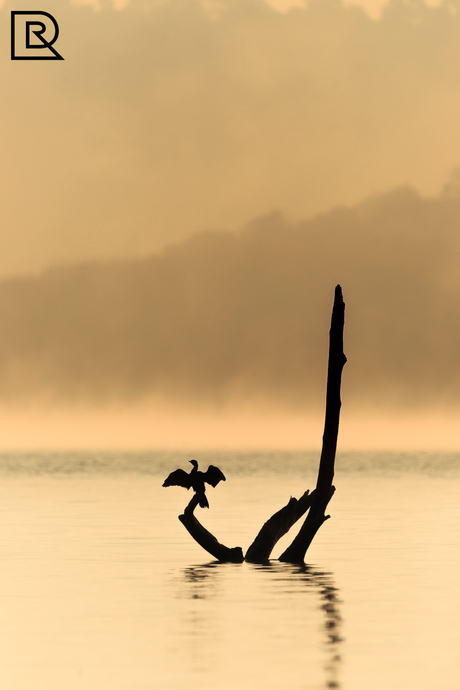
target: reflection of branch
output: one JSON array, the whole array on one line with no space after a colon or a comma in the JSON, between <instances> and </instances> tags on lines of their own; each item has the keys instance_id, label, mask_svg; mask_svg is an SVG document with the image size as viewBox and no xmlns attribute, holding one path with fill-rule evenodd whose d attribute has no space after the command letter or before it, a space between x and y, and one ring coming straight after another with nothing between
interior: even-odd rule
<instances>
[{"instance_id":1,"label":"reflection of branch","mask_svg":"<svg viewBox=\"0 0 460 690\"><path fill-rule=\"evenodd\" d=\"M246 575L255 583L259 583L258 572L263 569L265 583L269 578L271 591L275 596L275 610L279 611L286 608L286 603L294 601L299 606L315 604L315 608L323 620L319 626L315 617L313 630L311 617L295 617L291 622L291 632L295 630L296 648L301 655L303 644L311 645L313 633L315 648L321 648L324 673L323 682L316 685L320 690L338 690L343 687L341 682L342 662L342 649L344 641L342 611L342 600L336 583L334 574L316 567L303 564L286 564L271 560L270 564L249 566ZM228 570L224 565L214 561L181 569L174 581L181 599L186 598L192 604L198 600L218 599L218 608L225 597L223 582L237 584L236 573ZM203 650L209 655L213 652L213 642L221 636L215 634L222 629L222 619L213 615L215 607L193 607L194 615L192 626L188 631L188 640L193 651L202 660L208 659ZM260 595L261 589L256 587L255 594L256 599Z\"/></svg>"},{"instance_id":2,"label":"reflection of branch","mask_svg":"<svg viewBox=\"0 0 460 690\"><path fill-rule=\"evenodd\" d=\"M336 587L331 573L319 571L309 566L304 565L300 566L305 574L305 579L318 587L322 603L321 607L325 614L324 626L326 635L326 647L329 658L325 665L325 670L327 678L326 683L326 688L340 688L338 677L341 663L340 645L343 641L342 632L342 618L340 610L341 601L339 597L339 591Z\"/></svg>"},{"instance_id":3,"label":"reflection of branch","mask_svg":"<svg viewBox=\"0 0 460 690\"><path fill-rule=\"evenodd\" d=\"M216 538L200 524L193 512L197 505L199 500L198 495L195 494L179 519L186 528L190 534L201 546L218 560L222 562L242 563L244 559L241 547L229 548L218 542Z\"/></svg>"},{"instance_id":4,"label":"reflection of branch","mask_svg":"<svg viewBox=\"0 0 460 690\"><path fill-rule=\"evenodd\" d=\"M245 558L246 561L254 563L263 563L268 561L272 550L279 539L287 533L292 526L308 509L311 506L315 491L311 495L307 490L300 499L291 498L288 504L276 513L264 524L256 538L247 551Z\"/></svg>"}]
</instances>

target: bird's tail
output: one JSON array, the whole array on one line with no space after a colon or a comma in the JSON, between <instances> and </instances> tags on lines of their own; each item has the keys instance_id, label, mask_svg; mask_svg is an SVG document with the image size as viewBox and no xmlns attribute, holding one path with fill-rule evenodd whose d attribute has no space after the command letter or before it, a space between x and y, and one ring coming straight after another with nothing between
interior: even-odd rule
<instances>
[{"instance_id":1,"label":"bird's tail","mask_svg":"<svg viewBox=\"0 0 460 690\"><path fill-rule=\"evenodd\" d=\"M206 496L203 492L202 494L199 494L199 503L200 507L205 508L209 508L209 504Z\"/></svg>"}]
</instances>

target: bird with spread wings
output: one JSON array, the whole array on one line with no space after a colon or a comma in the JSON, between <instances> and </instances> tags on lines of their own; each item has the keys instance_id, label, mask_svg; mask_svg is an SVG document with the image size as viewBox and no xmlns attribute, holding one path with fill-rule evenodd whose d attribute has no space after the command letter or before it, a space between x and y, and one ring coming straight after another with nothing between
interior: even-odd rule
<instances>
[{"instance_id":1,"label":"bird with spread wings","mask_svg":"<svg viewBox=\"0 0 460 690\"><path fill-rule=\"evenodd\" d=\"M226 478L220 469L212 465L209 466L206 472L202 472L198 470L198 463L195 459L190 461L194 468L188 473L181 469L178 469L169 474L162 486L164 487L175 486L180 486L188 489L193 488L198 497L200 507L205 508L209 508L209 504L205 492L205 482L215 488L220 481L226 481Z\"/></svg>"}]
</instances>

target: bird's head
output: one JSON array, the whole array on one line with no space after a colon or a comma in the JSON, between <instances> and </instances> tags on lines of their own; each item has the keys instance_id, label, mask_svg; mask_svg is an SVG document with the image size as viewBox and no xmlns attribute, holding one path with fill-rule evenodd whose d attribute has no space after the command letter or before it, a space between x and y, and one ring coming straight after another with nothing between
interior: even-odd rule
<instances>
[{"instance_id":1,"label":"bird's head","mask_svg":"<svg viewBox=\"0 0 460 690\"><path fill-rule=\"evenodd\" d=\"M198 462L196 460L192 459L193 460L189 461L197 471L198 468Z\"/></svg>"}]
</instances>

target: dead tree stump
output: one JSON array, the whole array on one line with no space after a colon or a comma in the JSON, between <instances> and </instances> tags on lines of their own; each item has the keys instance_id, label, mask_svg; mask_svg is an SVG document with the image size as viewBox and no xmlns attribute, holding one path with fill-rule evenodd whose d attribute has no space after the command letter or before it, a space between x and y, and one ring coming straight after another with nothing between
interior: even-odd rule
<instances>
[{"instance_id":1,"label":"dead tree stump","mask_svg":"<svg viewBox=\"0 0 460 690\"><path fill-rule=\"evenodd\" d=\"M333 481L341 405L340 392L343 366L347 361L343 351L344 305L341 288L338 284L335 289L335 295L330 328L325 421L321 454L316 487L312 493L305 492L300 499L291 498L287 505L277 512L265 523L244 557L241 547L230 548L223 545L207 530L203 527L193 513L200 499L196 493L179 519L194 539L207 551L219 561L226 562L240 563L245 560L254 563L267 563L274 546L305 513L309 508L310 510L298 534L291 544L279 558L280 562L303 563L308 548L321 525L331 516L325 515L327 506L335 491Z\"/></svg>"},{"instance_id":2,"label":"dead tree stump","mask_svg":"<svg viewBox=\"0 0 460 690\"><path fill-rule=\"evenodd\" d=\"M331 322L327 384L325 424L324 428L322 449L314 500L309 513L299 533L292 543L279 558L280 561L295 563L300 563L304 561L305 554L318 529L330 516L325 516L325 510L336 488L332 484L334 472L341 404L340 391L343 366L347 361L343 351L344 306L341 287L337 285L335 291L335 296Z\"/></svg>"}]
</instances>

